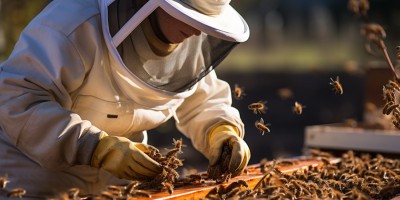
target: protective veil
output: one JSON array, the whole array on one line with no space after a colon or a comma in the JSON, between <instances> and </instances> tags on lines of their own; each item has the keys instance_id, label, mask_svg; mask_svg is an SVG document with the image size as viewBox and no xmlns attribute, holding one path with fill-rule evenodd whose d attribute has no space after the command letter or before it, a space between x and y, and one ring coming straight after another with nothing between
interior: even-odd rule
<instances>
[{"instance_id":1,"label":"protective veil","mask_svg":"<svg viewBox=\"0 0 400 200\"><path fill-rule=\"evenodd\" d=\"M194 10L187 5L177 0L151 0L147 2L135 1L119 0L111 1L104 1L104 9L108 6L110 17L102 15L102 20L103 24L109 24L109 27L104 27L105 37L110 37L112 42L107 45L112 49L118 49L118 52L114 52L119 62L114 71L117 82L120 85L127 84L127 80L141 87L151 88L153 90L168 95L173 95L187 91L191 88L219 64L241 40L246 40L248 36L248 27L244 20L240 18L243 32L240 36L233 37L227 32L218 33L215 28L209 26L199 21L199 16L194 16L193 13L185 13L185 11ZM156 48L153 41L158 39L156 37L150 38L154 33L157 21L154 18L154 10L160 7L170 15L194 27L202 32L199 36L192 36L178 44L164 44L161 54ZM108 19L108 23L103 22Z\"/></svg>"}]
</instances>

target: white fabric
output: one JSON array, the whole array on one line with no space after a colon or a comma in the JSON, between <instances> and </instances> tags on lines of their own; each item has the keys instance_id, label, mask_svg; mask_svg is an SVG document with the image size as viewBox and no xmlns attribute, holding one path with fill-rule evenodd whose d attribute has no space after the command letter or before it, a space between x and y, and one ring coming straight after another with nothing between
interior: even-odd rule
<instances>
[{"instance_id":1,"label":"white fabric","mask_svg":"<svg viewBox=\"0 0 400 200\"><path fill-rule=\"evenodd\" d=\"M181 1L195 9L206 15L220 15L227 6L229 6L230 0L181 0Z\"/></svg>"},{"instance_id":2,"label":"white fabric","mask_svg":"<svg viewBox=\"0 0 400 200\"><path fill-rule=\"evenodd\" d=\"M206 135L209 127L222 122L228 122L239 127L243 138L243 126L237 110L231 106L231 101L229 85L217 78L214 72L202 79L194 89L182 94L172 95L150 91L131 76L124 75L133 85L118 85L112 75L113 65L119 65L114 56L115 50L110 50L105 44L111 44L111 38L103 37L98 0L58 0L52 2L30 24L23 32L12 54L0 67L0 175L7 174L10 180L9 186L27 188L27 195L42 196L54 191L65 190L77 186L87 193L95 192L104 185L122 182L101 171L87 166L89 160L97 141L100 130L106 131L111 135L118 135L130 137L140 137L142 131L153 129L175 115L179 118L178 128L192 140L194 146L202 153L207 154ZM125 94L131 88L132 94ZM123 75L125 71L117 71Z\"/></svg>"},{"instance_id":3,"label":"white fabric","mask_svg":"<svg viewBox=\"0 0 400 200\"><path fill-rule=\"evenodd\" d=\"M158 0L164 10L174 17L208 34L218 38L234 42L245 42L249 38L250 32L248 25L242 17L233 7L228 4L224 5L222 9L220 14L216 15L208 15L202 13L190 6L180 0ZM192 0L195 1L205 1L203 0Z\"/></svg>"},{"instance_id":4,"label":"white fabric","mask_svg":"<svg viewBox=\"0 0 400 200\"><path fill-rule=\"evenodd\" d=\"M244 42L248 40L250 32L247 22L242 17L233 7L228 4L224 5L219 15L207 15L202 13L180 0L149 0L121 29L120 31L116 33L110 41L112 41L113 46L119 46L124 39L128 37L133 30L158 7L160 7L173 17L207 34L223 40L234 42ZM99 0L104 23L107 19L104 15L110 2ZM200 2L204 0L196 0Z\"/></svg>"}]
</instances>

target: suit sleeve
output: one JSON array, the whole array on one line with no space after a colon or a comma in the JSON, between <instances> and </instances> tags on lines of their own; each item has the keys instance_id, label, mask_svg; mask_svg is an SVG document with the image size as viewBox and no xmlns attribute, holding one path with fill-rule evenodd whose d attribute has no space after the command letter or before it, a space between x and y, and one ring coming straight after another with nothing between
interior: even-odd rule
<instances>
[{"instance_id":1,"label":"suit sleeve","mask_svg":"<svg viewBox=\"0 0 400 200\"><path fill-rule=\"evenodd\" d=\"M100 130L95 127L88 121L83 120L76 114L69 111L72 103L70 94L79 88L83 82L86 73L90 70L83 65L80 55L74 46L66 36L55 30L39 24L31 24L22 33L10 57L1 65L0 72L0 123L2 131L9 138L9 142L14 145L25 155L45 168L60 169L77 164L88 164L92 152L99 139Z\"/></svg>"},{"instance_id":2,"label":"suit sleeve","mask_svg":"<svg viewBox=\"0 0 400 200\"><path fill-rule=\"evenodd\" d=\"M219 124L226 123L236 126L239 130L239 136L243 138L244 134L244 126L242 120L241 120L239 111L235 108L231 106L232 102L230 87L228 83L217 78L215 71L212 71L198 83L195 93L184 101L182 105L177 110L177 116L179 120L177 124L178 129L189 138L190 138L195 148L208 158L209 154L209 145L207 141L208 134L212 127Z\"/></svg>"}]
</instances>

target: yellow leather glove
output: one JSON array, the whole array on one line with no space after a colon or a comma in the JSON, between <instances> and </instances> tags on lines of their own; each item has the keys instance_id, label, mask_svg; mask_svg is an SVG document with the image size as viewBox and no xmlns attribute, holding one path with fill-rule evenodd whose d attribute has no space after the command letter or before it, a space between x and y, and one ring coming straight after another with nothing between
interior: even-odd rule
<instances>
[{"instance_id":1,"label":"yellow leather glove","mask_svg":"<svg viewBox=\"0 0 400 200\"><path fill-rule=\"evenodd\" d=\"M154 177L162 172L162 168L159 163L154 160L144 153L150 151L152 146L145 144L133 142L128 139L123 137L111 136L106 136L101 138L96 147L91 159L91 166L104 169L112 174L116 177L131 180L144 180L149 178Z\"/></svg>"},{"instance_id":2,"label":"yellow leather glove","mask_svg":"<svg viewBox=\"0 0 400 200\"><path fill-rule=\"evenodd\" d=\"M251 156L249 147L243 139L238 136L239 130L233 125L224 124L214 127L210 132L208 136L208 140L210 148L209 161L210 166L216 165L221 158L220 158L224 144L227 143L232 149L231 159L230 160L228 169L232 176L236 176L243 172L249 161Z\"/></svg>"}]
</instances>

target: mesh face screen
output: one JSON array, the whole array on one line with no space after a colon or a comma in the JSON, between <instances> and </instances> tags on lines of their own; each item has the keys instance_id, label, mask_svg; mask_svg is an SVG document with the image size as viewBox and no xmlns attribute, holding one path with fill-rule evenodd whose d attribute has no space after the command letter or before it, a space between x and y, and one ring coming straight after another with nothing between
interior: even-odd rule
<instances>
[{"instance_id":1,"label":"mesh face screen","mask_svg":"<svg viewBox=\"0 0 400 200\"><path fill-rule=\"evenodd\" d=\"M188 90L211 71L217 67L238 43L223 40L203 33L198 36L191 36L180 43L167 55L160 56L153 51L151 42L148 38L148 32L146 32L145 23L143 22L125 39L117 49L125 65L129 70L135 76L152 87L162 90L179 93ZM139 10L138 5L134 5L136 1L117 0L109 6L109 23L111 36L113 35ZM151 20L152 12L145 20Z\"/></svg>"}]
</instances>

